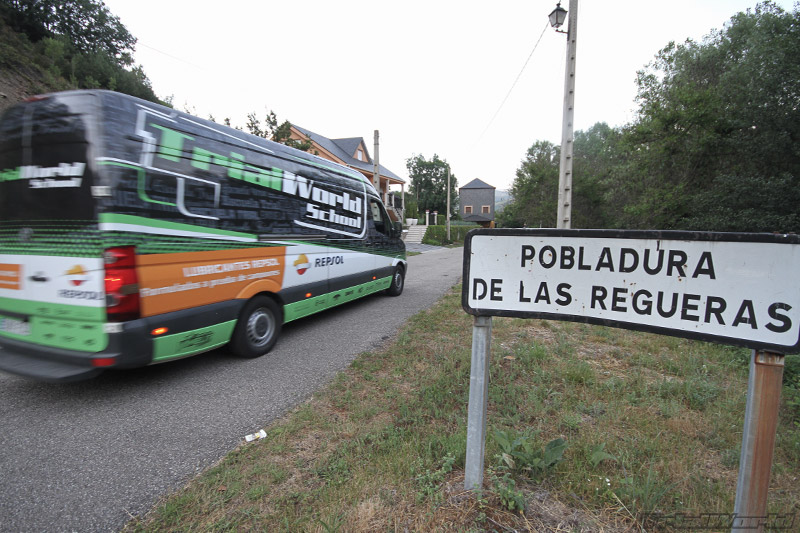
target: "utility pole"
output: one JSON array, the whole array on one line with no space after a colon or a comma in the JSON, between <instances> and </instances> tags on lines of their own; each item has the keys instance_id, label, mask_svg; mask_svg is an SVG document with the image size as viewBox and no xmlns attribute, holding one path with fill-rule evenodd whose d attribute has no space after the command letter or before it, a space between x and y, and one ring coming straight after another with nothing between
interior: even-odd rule
<instances>
[{"instance_id":1,"label":"utility pole","mask_svg":"<svg viewBox=\"0 0 800 533\"><path fill-rule=\"evenodd\" d=\"M450 224L451 201L450 182L450 167L447 163L447 202L446 225L446 238L449 243L451 237Z\"/></svg>"},{"instance_id":2,"label":"utility pole","mask_svg":"<svg viewBox=\"0 0 800 533\"><path fill-rule=\"evenodd\" d=\"M375 129L374 132L374 138L373 179L373 183L378 193L379 197L381 197L380 183L379 162L379 130Z\"/></svg>"},{"instance_id":3,"label":"utility pole","mask_svg":"<svg viewBox=\"0 0 800 533\"><path fill-rule=\"evenodd\" d=\"M565 84L562 126L562 136L559 171L559 190L558 197L557 228L570 229L571 225L573 168L573 134L575 79L578 0L570 0L568 13L567 50L565 74Z\"/></svg>"}]
</instances>

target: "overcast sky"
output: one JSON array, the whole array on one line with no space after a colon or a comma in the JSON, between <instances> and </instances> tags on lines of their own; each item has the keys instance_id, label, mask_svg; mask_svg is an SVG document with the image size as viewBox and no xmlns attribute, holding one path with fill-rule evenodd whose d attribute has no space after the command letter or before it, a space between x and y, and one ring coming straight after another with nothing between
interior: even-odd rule
<instances>
[{"instance_id":1,"label":"overcast sky","mask_svg":"<svg viewBox=\"0 0 800 533\"><path fill-rule=\"evenodd\" d=\"M174 106L206 118L212 114L219 123L226 117L243 128L248 111L264 116L266 107L275 111L280 121L286 120L330 138L363 137L371 154L374 130L380 130L380 163L407 179L406 160L416 154L448 160L460 186L478 178L500 189L509 189L528 147L540 139L560 144L566 38L549 27L548 16L557 3L551 0L498 0L488 2L438 0L391 2L376 0L301 1L105 0L106 4L138 40L135 61L143 66L159 98L174 97ZM601 121L619 127L635 117L636 74L670 41L699 40L713 29L720 29L737 12L755 7L756 0L580 0L578 14L575 125L578 131ZM791 11L793 0L778 0L777 4ZM518 83L500 108L521 71Z\"/></svg>"}]
</instances>

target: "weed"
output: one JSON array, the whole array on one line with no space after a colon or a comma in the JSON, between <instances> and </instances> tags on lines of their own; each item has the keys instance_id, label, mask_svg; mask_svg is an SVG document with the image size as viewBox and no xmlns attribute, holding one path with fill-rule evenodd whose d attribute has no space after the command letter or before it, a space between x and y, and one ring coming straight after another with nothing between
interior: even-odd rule
<instances>
[{"instance_id":1,"label":"weed","mask_svg":"<svg viewBox=\"0 0 800 533\"><path fill-rule=\"evenodd\" d=\"M580 360L575 361L568 361L565 365L563 372L563 378L567 383L578 384L590 384L594 382L594 369L587 362Z\"/></svg>"},{"instance_id":2,"label":"weed","mask_svg":"<svg viewBox=\"0 0 800 533\"><path fill-rule=\"evenodd\" d=\"M348 480L350 476L350 464L344 456L344 452L334 454L320 466L314 469L314 473L324 480L328 483L337 486L342 484Z\"/></svg>"},{"instance_id":3,"label":"weed","mask_svg":"<svg viewBox=\"0 0 800 533\"><path fill-rule=\"evenodd\" d=\"M318 522L326 533L334 533L340 531L343 525L344 525L345 513L340 513L330 519L330 523L326 522L321 519L318 520Z\"/></svg>"},{"instance_id":4,"label":"weed","mask_svg":"<svg viewBox=\"0 0 800 533\"><path fill-rule=\"evenodd\" d=\"M263 485L259 485L247 491L246 495L247 499L252 501L256 501L260 500L266 496L269 492L269 488Z\"/></svg>"},{"instance_id":5,"label":"weed","mask_svg":"<svg viewBox=\"0 0 800 533\"><path fill-rule=\"evenodd\" d=\"M502 474L499 478L495 472L490 471L490 476L492 483L493 491L500 500L501 504L510 511L517 511L524 512L526 505L526 501L523 493L516 488L516 482L507 471Z\"/></svg>"},{"instance_id":6,"label":"weed","mask_svg":"<svg viewBox=\"0 0 800 533\"><path fill-rule=\"evenodd\" d=\"M631 514L635 516L640 516L655 512L664 499L667 494L671 489L671 486L660 481L651 466L648 470L646 477L637 476L624 478L616 493Z\"/></svg>"},{"instance_id":7,"label":"weed","mask_svg":"<svg viewBox=\"0 0 800 533\"><path fill-rule=\"evenodd\" d=\"M560 423L561 427L568 431L572 431L576 430L580 427L582 420L579 414L572 413L564 413L560 419Z\"/></svg>"},{"instance_id":8,"label":"weed","mask_svg":"<svg viewBox=\"0 0 800 533\"><path fill-rule=\"evenodd\" d=\"M447 455L444 459L441 467L434 471L426 470L415 477L417 484L417 501L419 502L432 497L437 503L441 496L439 490L439 486L444 480L446 475L451 472L456 457L452 455Z\"/></svg>"},{"instance_id":9,"label":"weed","mask_svg":"<svg viewBox=\"0 0 800 533\"><path fill-rule=\"evenodd\" d=\"M529 344L515 345L514 354L521 363L527 368L535 368L548 357L546 349L543 345L534 342Z\"/></svg>"},{"instance_id":10,"label":"weed","mask_svg":"<svg viewBox=\"0 0 800 533\"><path fill-rule=\"evenodd\" d=\"M550 441L543 449L535 443L536 431L529 429L517 434L514 430L504 431L498 430L494 432L494 439L500 449L500 454L496 456L500 466L507 468L512 472L524 475L531 479L537 479L557 464L562 461L564 452L567 447L566 441L560 438Z\"/></svg>"},{"instance_id":11,"label":"weed","mask_svg":"<svg viewBox=\"0 0 800 533\"><path fill-rule=\"evenodd\" d=\"M589 457L589 461L593 468L597 468L600 463L604 461L610 461L615 462L617 461L616 457L606 451L605 450L606 442L600 444L593 447L590 451Z\"/></svg>"},{"instance_id":12,"label":"weed","mask_svg":"<svg viewBox=\"0 0 800 533\"><path fill-rule=\"evenodd\" d=\"M555 347L555 356L562 358L568 358L574 355L575 351L575 348L568 335L563 331L559 331L557 335L557 341Z\"/></svg>"}]
</instances>

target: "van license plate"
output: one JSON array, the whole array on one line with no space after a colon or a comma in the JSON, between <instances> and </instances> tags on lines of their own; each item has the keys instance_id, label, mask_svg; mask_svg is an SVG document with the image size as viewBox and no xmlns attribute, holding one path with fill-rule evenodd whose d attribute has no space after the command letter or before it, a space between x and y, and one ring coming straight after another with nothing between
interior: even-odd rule
<instances>
[{"instance_id":1,"label":"van license plate","mask_svg":"<svg viewBox=\"0 0 800 533\"><path fill-rule=\"evenodd\" d=\"M30 323L11 318L0 318L0 331L20 335L26 336L30 334Z\"/></svg>"}]
</instances>

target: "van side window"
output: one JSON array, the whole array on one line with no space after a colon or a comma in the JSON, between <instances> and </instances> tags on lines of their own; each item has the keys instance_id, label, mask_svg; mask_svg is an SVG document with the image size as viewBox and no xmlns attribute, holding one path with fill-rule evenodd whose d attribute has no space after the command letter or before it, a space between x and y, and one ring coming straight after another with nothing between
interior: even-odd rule
<instances>
[{"instance_id":1,"label":"van side window","mask_svg":"<svg viewBox=\"0 0 800 533\"><path fill-rule=\"evenodd\" d=\"M388 217L382 205L377 200L370 200L370 214L375 226L375 229L379 232L388 235L389 227Z\"/></svg>"}]
</instances>

